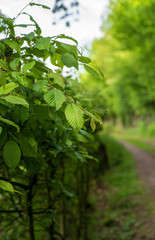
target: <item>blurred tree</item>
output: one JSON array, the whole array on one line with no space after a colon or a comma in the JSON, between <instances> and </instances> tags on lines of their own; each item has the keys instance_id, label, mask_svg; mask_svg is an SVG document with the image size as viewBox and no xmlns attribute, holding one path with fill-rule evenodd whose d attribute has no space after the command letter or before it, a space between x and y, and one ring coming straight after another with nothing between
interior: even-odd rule
<instances>
[{"instance_id":1,"label":"blurred tree","mask_svg":"<svg viewBox=\"0 0 155 240\"><path fill-rule=\"evenodd\" d=\"M139 1L135 0L117 0L111 1L108 15L102 26L103 37L94 41L93 43L91 56L94 60L95 65L104 70L105 75L104 94L110 107L112 115L119 117L125 125L132 122L131 120L140 116L147 117L149 114L150 118L154 115L155 99L155 84L154 80L155 76L155 72L154 68L155 62L155 53L154 55L155 47L155 4L154 0L143 0ZM91 78L94 84L100 83Z\"/></svg>"}]
</instances>

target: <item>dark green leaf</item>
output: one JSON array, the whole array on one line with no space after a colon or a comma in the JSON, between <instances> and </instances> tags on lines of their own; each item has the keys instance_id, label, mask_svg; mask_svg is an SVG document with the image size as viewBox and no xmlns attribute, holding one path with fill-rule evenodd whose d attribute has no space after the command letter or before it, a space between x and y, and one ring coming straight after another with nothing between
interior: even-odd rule
<instances>
[{"instance_id":1,"label":"dark green leaf","mask_svg":"<svg viewBox=\"0 0 155 240\"><path fill-rule=\"evenodd\" d=\"M9 140L4 146L3 150L3 154L4 160L8 167L13 168L15 168L19 163L21 156L21 151L18 145L15 141L11 140Z\"/></svg>"}]
</instances>

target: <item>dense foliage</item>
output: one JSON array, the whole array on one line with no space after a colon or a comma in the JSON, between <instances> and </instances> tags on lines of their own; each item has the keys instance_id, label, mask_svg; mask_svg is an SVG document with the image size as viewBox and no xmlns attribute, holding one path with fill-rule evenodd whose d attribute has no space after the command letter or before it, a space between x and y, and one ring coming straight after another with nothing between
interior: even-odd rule
<instances>
[{"instance_id":1,"label":"dense foliage","mask_svg":"<svg viewBox=\"0 0 155 240\"><path fill-rule=\"evenodd\" d=\"M90 112L89 100L84 99L78 89L71 86L78 85L78 81L75 81L72 67L78 70L79 66L83 65L88 72L99 76L97 72L87 65L90 61L88 57L83 57L78 48L77 41L73 38L62 35L51 37L42 37L40 28L32 16L24 12L20 12L20 14L25 14L33 24L27 24L15 25L15 19L1 17L0 24L0 32L3 33L0 43L0 133L0 164L1 168L0 173L0 211L1 215L0 222L0 235L3 240L23 239L74 239L85 239L87 228L87 218L86 214L88 193L89 189L89 170L88 161L92 161L97 160L89 154L95 152L96 145L91 134L87 132L96 128L95 121L102 122L94 110ZM35 27L30 33L20 36L16 36L15 29L18 27L30 27ZM47 7L39 4L39 6L49 9ZM51 62L47 66L46 62L47 60ZM31 3L32 6L37 5Z\"/></svg>"},{"instance_id":2,"label":"dense foliage","mask_svg":"<svg viewBox=\"0 0 155 240\"><path fill-rule=\"evenodd\" d=\"M154 13L155 9L155 5L154 0L143 0L139 1L131 0L118 0L116 1L111 1L108 11L108 17L104 17L104 21L102 27L103 37L93 42L92 52L91 54L95 64L104 70L105 76L105 82L100 83L104 88L104 92L102 89L102 94L108 103L113 119L119 118L124 125L130 124L134 119L143 118L149 122L154 120L155 93L155 70L154 72L155 56L154 52L155 46L155 17ZM93 85L97 85L96 81ZM87 78L85 75L85 82Z\"/></svg>"}]
</instances>

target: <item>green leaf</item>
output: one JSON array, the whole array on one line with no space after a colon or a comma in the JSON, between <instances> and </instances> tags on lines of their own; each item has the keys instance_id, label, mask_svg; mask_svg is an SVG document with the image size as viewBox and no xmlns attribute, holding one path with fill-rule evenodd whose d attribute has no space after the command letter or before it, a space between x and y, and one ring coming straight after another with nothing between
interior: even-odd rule
<instances>
[{"instance_id":1,"label":"green leaf","mask_svg":"<svg viewBox=\"0 0 155 240\"><path fill-rule=\"evenodd\" d=\"M0 54L4 56L5 50L5 43L4 45L1 41L0 44Z\"/></svg>"},{"instance_id":2,"label":"green leaf","mask_svg":"<svg viewBox=\"0 0 155 240\"><path fill-rule=\"evenodd\" d=\"M3 129L0 125L0 136L1 134Z\"/></svg>"},{"instance_id":3,"label":"green leaf","mask_svg":"<svg viewBox=\"0 0 155 240\"><path fill-rule=\"evenodd\" d=\"M10 73L10 71L7 65L6 66L6 62L5 64L1 59L0 61L0 65L2 68L3 69Z\"/></svg>"},{"instance_id":4,"label":"green leaf","mask_svg":"<svg viewBox=\"0 0 155 240\"><path fill-rule=\"evenodd\" d=\"M79 58L78 56L78 60L83 63L90 63L91 61L91 59L87 57L80 56Z\"/></svg>"},{"instance_id":5,"label":"green leaf","mask_svg":"<svg viewBox=\"0 0 155 240\"><path fill-rule=\"evenodd\" d=\"M13 186L8 182L1 180L0 181L0 188L2 188L2 189L13 193L14 191Z\"/></svg>"},{"instance_id":6,"label":"green leaf","mask_svg":"<svg viewBox=\"0 0 155 240\"><path fill-rule=\"evenodd\" d=\"M72 54L72 56L73 54L76 59L78 55L77 50L77 46L75 46L63 43L58 42L56 43L60 51L62 50L64 52L68 52Z\"/></svg>"},{"instance_id":7,"label":"green leaf","mask_svg":"<svg viewBox=\"0 0 155 240\"><path fill-rule=\"evenodd\" d=\"M3 97L4 100L8 102L13 104L17 104L22 105L26 107L30 107L29 106L28 102L24 99L20 97L11 95Z\"/></svg>"},{"instance_id":8,"label":"green leaf","mask_svg":"<svg viewBox=\"0 0 155 240\"><path fill-rule=\"evenodd\" d=\"M1 121L16 128L17 130L18 133L20 130L19 126L13 122L7 119L3 118L0 116L0 121Z\"/></svg>"},{"instance_id":9,"label":"green leaf","mask_svg":"<svg viewBox=\"0 0 155 240\"><path fill-rule=\"evenodd\" d=\"M0 135L0 149L1 149L5 142L7 138L7 134L6 127L3 127L2 131Z\"/></svg>"},{"instance_id":10,"label":"green leaf","mask_svg":"<svg viewBox=\"0 0 155 240\"><path fill-rule=\"evenodd\" d=\"M62 76L55 73L49 73L48 76L49 77L54 79L53 83L57 84L63 88L65 87L64 80L64 78Z\"/></svg>"},{"instance_id":11,"label":"green leaf","mask_svg":"<svg viewBox=\"0 0 155 240\"><path fill-rule=\"evenodd\" d=\"M29 34L25 34L23 35L31 41L35 36L34 32L30 32Z\"/></svg>"},{"instance_id":12,"label":"green leaf","mask_svg":"<svg viewBox=\"0 0 155 240\"><path fill-rule=\"evenodd\" d=\"M19 53L21 52L20 46L19 45L16 41L9 39L3 39L5 40L1 40L11 48Z\"/></svg>"},{"instance_id":13,"label":"green leaf","mask_svg":"<svg viewBox=\"0 0 155 240\"><path fill-rule=\"evenodd\" d=\"M83 127L84 121L83 117L82 116L82 112L80 108L79 110L79 107L72 103L68 105L67 106L65 110L65 115L67 120L72 127L78 130L79 130Z\"/></svg>"},{"instance_id":14,"label":"green leaf","mask_svg":"<svg viewBox=\"0 0 155 240\"><path fill-rule=\"evenodd\" d=\"M34 110L36 118L36 119L43 124L45 124L45 122L49 117L49 106L45 105L35 105L34 108L35 112Z\"/></svg>"},{"instance_id":15,"label":"green leaf","mask_svg":"<svg viewBox=\"0 0 155 240\"><path fill-rule=\"evenodd\" d=\"M14 27L21 27L26 28L30 26L36 26L33 24L16 24L18 25L14 25Z\"/></svg>"},{"instance_id":16,"label":"green leaf","mask_svg":"<svg viewBox=\"0 0 155 240\"><path fill-rule=\"evenodd\" d=\"M25 12L21 13L24 14L28 16L29 16L30 20L31 21L35 24L36 30L34 30L35 33L39 36L40 36L42 31L41 30L38 24L31 15L30 15Z\"/></svg>"},{"instance_id":17,"label":"green leaf","mask_svg":"<svg viewBox=\"0 0 155 240\"><path fill-rule=\"evenodd\" d=\"M57 112L58 108L59 109L66 100L66 99L62 91L58 89L53 89L51 90L46 93L45 92L44 99L44 100L51 106L55 107Z\"/></svg>"},{"instance_id":18,"label":"green leaf","mask_svg":"<svg viewBox=\"0 0 155 240\"><path fill-rule=\"evenodd\" d=\"M3 90L6 83L6 79L0 67L0 83L3 87Z\"/></svg>"},{"instance_id":19,"label":"green leaf","mask_svg":"<svg viewBox=\"0 0 155 240\"><path fill-rule=\"evenodd\" d=\"M60 38L65 39L67 39L75 42L77 46L78 44L77 40L69 36L63 35L65 34L61 34L57 36L56 35L56 39Z\"/></svg>"},{"instance_id":20,"label":"green leaf","mask_svg":"<svg viewBox=\"0 0 155 240\"><path fill-rule=\"evenodd\" d=\"M31 61L33 62L26 63L24 64L22 69L24 73L26 73L28 69L29 70L32 69L34 67L35 63L35 61Z\"/></svg>"},{"instance_id":21,"label":"green leaf","mask_svg":"<svg viewBox=\"0 0 155 240\"><path fill-rule=\"evenodd\" d=\"M14 113L13 112L14 120L15 118L17 122L19 122L24 123L27 119L28 121L29 115L29 109L26 107L20 106L16 106Z\"/></svg>"},{"instance_id":22,"label":"green leaf","mask_svg":"<svg viewBox=\"0 0 155 240\"><path fill-rule=\"evenodd\" d=\"M37 155L37 144L34 138L29 136L20 135L19 141L22 151L23 155L29 157L36 157Z\"/></svg>"},{"instance_id":23,"label":"green leaf","mask_svg":"<svg viewBox=\"0 0 155 240\"><path fill-rule=\"evenodd\" d=\"M40 38L36 43L36 48L40 49L41 50L48 50L49 51L51 43L50 42L51 38L49 37L45 37L47 38Z\"/></svg>"},{"instance_id":24,"label":"green leaf","mask_svg":"<svg viewBox=\"0 0 155 240\"><path fill-rule=\"evenodd\" d=\"M50 10L51 9L47 6L42 4L33 3L28 4L31 6L38 6L43 8L46 9Z\"/></svg>"},{"instance_id":25,"label":"green leaf","mask_svg":"<svg viewBox=\"0 0 155 240\"><path fill-rule=\"evenodd\" d=\"M92 75L97 78L101 77L99 75L94 69L87 65L84 65L85 70Z\"/></svg>"},{"instance_id":26,"label":"green leaf","mask_svg":"<svg viewBox=\"0 0 155 240\"><path fill-rule=\"evenodd\" d=\"M90 122L90 126L91 126L93 133L95 131L96 127L96 126L95 122L93 118L91 118Z\"/></svg>"},{"instance_id":27,"label":"green leaf","mask_svg":"<svg viewBox=\"0 0 155 240\"><path fill-rule=\"evenodd\" d=\"M9 82L11 83L5 84L5 87L0 87L0 95L5 95L11 92L16 88L19 86L19 85L13 82Z\"/></svg>"},{"instance_id":28,"label":"green leaf","mask_svg":"<svg viewBox=\"0 0 155 240\"><path fill-rule=\"evenodd\" d=\"M4 160L8 167L13 168L15 168L18 164L20 161L21 156L21 152L20 148L16 142L12 140L8 140L4 146L3 151L3 156Z\"/></svg>"},{"instance_id":29,"label":"green leaf","mask_svg":"<svg viewBox=\"0 0 155 240\"><path fill-rule=\"evenodd\" d=\"M20 58L15 58L14 60L9 63L11 64L9 64L12 69L15 70L16 70L16 67L18 67L20 62Z\"/></svg>"},{"instance_id":30,"label":"green leaf","mask_svg":"<svg viewBox=\"0 0 155 240\"><path fill-rule=\"evenodd\" d=\"M74 67L78 70L78 62L75 58L74 56L69 53L66 53L62 55L61 58L63 64L69 68Z\"/></svg>"}]
</instances>

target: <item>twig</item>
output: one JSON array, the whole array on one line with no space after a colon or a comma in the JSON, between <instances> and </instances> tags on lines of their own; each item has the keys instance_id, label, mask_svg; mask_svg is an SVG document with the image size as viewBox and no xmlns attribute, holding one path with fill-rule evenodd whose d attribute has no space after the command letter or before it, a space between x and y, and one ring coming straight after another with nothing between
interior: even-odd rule
<instances>
[{"instance_id":1,"label":"twig","mask_svg":"<svg viewBox=\"0 0 155 240\"><path fill-rule=\"evenodd\" d=\"M14 19L13 22L19 17L17 16L20 16L23 11L35 0L32 0L20 11Z\"/></svg>"}]
</instances>

